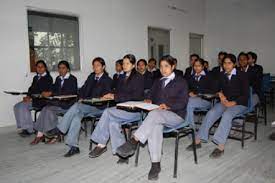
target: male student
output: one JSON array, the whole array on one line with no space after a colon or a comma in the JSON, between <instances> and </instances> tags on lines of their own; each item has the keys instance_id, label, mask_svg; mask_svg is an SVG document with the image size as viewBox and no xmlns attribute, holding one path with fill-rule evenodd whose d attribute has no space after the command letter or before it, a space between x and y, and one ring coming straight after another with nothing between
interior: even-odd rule
<instances>
[{"instance_id":1,"label":"male student","mask_svg":"<svg viewBox=\"0 0 275 183\"><path fill-rule=\"evenodd\" d=\"M187 68L186 69L184 74L184 78L188 80L193 74L194 73L193 68L194 62L200 58L199 55L195 54L191 54L190 57L190 66Z\"/></svg>"},{"instance_id":2,"label":"male student","mask_svg":"<svg viewBox=\"0 0 275 183\"><path fill-rule=\"evenodd\" d=\"M223 72L223 70L222 61L227 54L226 52L221 51L220 53L219 51L218 58L218 63L219 65L213 68L212 71L213 75L220 74L218 73Z\"/></svg>"}]
</instances>

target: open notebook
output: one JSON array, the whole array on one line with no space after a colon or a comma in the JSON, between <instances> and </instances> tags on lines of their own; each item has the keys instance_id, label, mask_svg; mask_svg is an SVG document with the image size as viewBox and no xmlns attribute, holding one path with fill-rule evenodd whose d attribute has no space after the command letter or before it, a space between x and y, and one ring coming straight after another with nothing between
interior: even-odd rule
<instances>
[{"instance_id":1,"label":"open notebook","mask_svg":"<svg viewBox=\"0 0 275 183\"><path fill-rule=\"evenodd\" d=\"M128 108L132 109L137 108L149 111L151 111L159 108L159 105L152 104L143 102L144 101L130 101L126 102L117 104L117 107Z\"/></svg>"},{"instance_id":2,"label":"open notebook","mask_svg":"<svg viewBox=\"0 0 275 183\"><path fill-rule=\"evenodd\" d=\"M35 98L39 98L43 99L41 98L52 100L66 100L70 99L77 98L77 95L64 95L54 96L48 97L44 97L39 94L33 94L32 97Z\"/></svg>"}]
</instances>

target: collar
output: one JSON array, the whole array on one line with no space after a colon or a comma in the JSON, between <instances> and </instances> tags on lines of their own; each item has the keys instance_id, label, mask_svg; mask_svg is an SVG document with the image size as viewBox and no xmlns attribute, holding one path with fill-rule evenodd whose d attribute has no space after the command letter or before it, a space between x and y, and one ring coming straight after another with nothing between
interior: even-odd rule
<instances>
[{"instance_id":1,"label":"collar","mask_svg":"<svg viewBox=\"0 0 275 183\"><path fill-rule=\"evenodd\" d=\"M195 76L205 76L206 74L204 70L202 70L199 74L195 73Z\"/></svg>"},{"instance_id":2,"label":"collar","mask_svg":"<svg viewBox=\"0 0 275 183\"><path fill-rule=\"evenodd\" d=\"M153 72L157 70L156 68L151 69L151 71L148 67L148 71L151 72Z\"/></svg>"},{"instance_id":3,"label":"collar","mask_svg":"<svg viewBox=\"0 0 275 183\"><path fill-rule=\"evenodd\" d=\"M165 78L169 80L173 80L175 77L175 73L173 71L169 76L165 77L162 77L161 80Z\"/></svg>"},{"instance_id":4,"label":"collar","mask_svg":"<svg viewBox=\"0 0 275 183\"><path fill-rule=\"evenodd\" d=\"M145 74L147 70L143 71L145 72L138 72L142 75L144 75Z\"/></svg>"},{"instance_id":5,"label":"collar","mask_svg":"<svg viewBox=\"0 0 275 183\"><path fill-rule=\"evenodd\" d=\"M37 74L38 77L43 77L47 75L47 72L42 73L44 74Z\"/></svg>"},{"instance_id":6,"label":"collar","mask_svg":"<svg viewBox=\"0 0 275 183\"><path fill-rule=\"evenodd\" d=\"M116 72L117 75L123 75L124 73L124 71L120 71L122 72Z\"/></svg>"},{"instance_id":7,"label":"collar","mask_svg":"<svg viewBox=\"0 0 275 183\"><path fill-rule=\"evenodd\" d=\"M125 76L128 77L130 76L132 71L130 72L125 73Z\"/></svg>"},{"instance_id":8,"label":"collar","mask_svg":"<svg viewBox=\"0 0 275 183\"><path fill-rule=\"evenodd\" d=\"M245 72L249 71L248 70L249 66L248 64L246 68L245 67Z\"/></svg>"},{"instance_id":9,"label":"collar","mask_svg":"<svg viewBox=\"0 0 275 183\"><path fill-rule=\"evenodd\" d=\"M229 80L231 79L232 75L236 75L237 73L237 71L235 67L228 76ZM227 74L226 71L225 74Z\"/></svg>"},{"instance_id":10,"label":"collar","mask_svg":"<svg viewBox=\"0 0 275 183\"><path fill-rule=\"evenodd\" d=\"M99 74L101 75L96 75L95 73L95 78L94 78L95 80L97 76L99 81L100 80L104 73Z\"/></svg>"},{"instance_id":11,"label":"collar","mask_svg":"<svg viewBox=\"0 0 275 183\"><path fill-rule=\"evenodd\" d=\"M222 66L220 66L220 72L223 72L224 71Z\"/></svg>"},{"instance_id":12,"label":"collar","mask_svg":"<svg viewBox=\"0 0 275 183\"><path fill-rule=\"evenodd\" d=\"M70 73L69 72L67 73L66 74L63 78L63 76L59 76L61 80L64 80L69 78L70 77Z\"/></svg>"}]
</instances>

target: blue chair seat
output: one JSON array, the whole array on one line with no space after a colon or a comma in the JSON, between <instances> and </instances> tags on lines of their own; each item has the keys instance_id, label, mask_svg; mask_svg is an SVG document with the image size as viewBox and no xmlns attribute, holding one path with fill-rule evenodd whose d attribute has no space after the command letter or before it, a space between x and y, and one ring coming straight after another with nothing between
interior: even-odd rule
<instances>
[{"instance_id":1,"label":"blue chair seat","mask_svg":"<svg viewBox=\"0 0 275 183\"><path fill-rule=\"evenodd\" d=\"M178 125L173 127L169 127L165 126L163 130L163 133L169 133L180 130L180 129L184 128L189 127L189 123L185 121L183 122Z\"/></svg>"}]
</instances>

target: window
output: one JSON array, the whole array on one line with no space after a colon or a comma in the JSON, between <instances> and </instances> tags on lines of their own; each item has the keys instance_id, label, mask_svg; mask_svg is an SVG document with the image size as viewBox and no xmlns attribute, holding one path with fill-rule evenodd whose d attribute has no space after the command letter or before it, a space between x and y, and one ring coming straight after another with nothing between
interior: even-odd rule
<instances>
[{"instance_id":1,"label":"window","mask_svg":"<svg viewBox=\"0 0 275 183\"><path fill-rule=\"evenodd\" d=\"M201 57L203 57L203 38L204 36L199 34L191 33L189 35L189 44L190 54L197 54Z\"/></svg>"},{"instance_id":2,"label":"window","mask_svg":"<svg viewBox=\"0 0 275 183\"><path fill-rule=\"evenodd\" d=\"M56 71L58 62L62 60L68 61L71 65L71 70L80 70L80 65L79 42L79 29L78 18L73 16L61 15L40 12L34 11L28 11L28 24L29 38L30 60L31 72L35 72L35 62L42 59L46 62L48 67L50 71Z\"/></svg>"}]
</instances>

